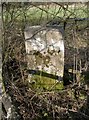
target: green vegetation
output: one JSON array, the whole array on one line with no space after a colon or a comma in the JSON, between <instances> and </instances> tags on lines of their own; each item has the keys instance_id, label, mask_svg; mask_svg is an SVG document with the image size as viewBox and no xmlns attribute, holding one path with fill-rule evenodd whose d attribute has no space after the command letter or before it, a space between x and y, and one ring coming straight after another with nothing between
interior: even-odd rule
<instances>
[{"instance_id":1,"label":"green vegetation","mask_svg":"<svg viewBox=\"0 0 89 120\"><path fill-rule=\"evenodd\" d=\"M33 25L42 24L46 24L44 23L54 19L58 19L59 21L63 21L67 19L65 18L87 18L88 16L87 17L88 12L87 7L86 5L80 5L82 4L78 5L72 6L67 7L69 6L65 6L65 9L63 6L50 4L49 6L40 5L38 6L33 5L28 7L28 6L23 5L22 7L18 8L13 4L11 4L10 9L8 9L8 11L4 13L6 23L7 21L7 17L9 21L8 22L12 20L13 18L15 22L17 21L21 23L21 22L25 22L27 24ZM9 14L8 12L9 11Z\"/></svg>"},{"instance_id":2,"label":"green vegetation","mask_svg":"<svg viewBox=\"0 0 89 120\"><path fill-rule=\"evenodd\" d=\"M30 81L29 86L30 84L30 88L32 85L32 89L40 91L38 90L42 90L43 92L43 90L47 91L48 89L48 91L52 90L50 91L55 90L62 90L64 88L63 83L64 82L59 82L55 79L50 78L39 75L33 75L33 76Z\"/></svg>"}]
</instances>

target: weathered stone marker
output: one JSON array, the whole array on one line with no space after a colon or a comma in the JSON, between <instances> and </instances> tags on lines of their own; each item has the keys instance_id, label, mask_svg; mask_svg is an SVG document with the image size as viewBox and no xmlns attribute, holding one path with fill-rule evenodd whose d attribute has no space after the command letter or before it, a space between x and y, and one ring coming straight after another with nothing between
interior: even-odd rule
<instances>
[{"instance_id":1,"label":"weathered stone marker","mask_svg":"<svg viewBox=\"0 0 89 120\"><path fill-rule=\"evenodd\" d=\"M64 62L64 49L63 32L62 34L61 29L60 27L56 28L58 27L49 27L33 26L28 27L30 26L26 27L25 32L24 30L25 38L25 43L27 56L28 66L29 71L31 74L35 74L50 78L56 79L57 80L61 80L62 76L63 78Z\"/></svg>"}]
</instances>

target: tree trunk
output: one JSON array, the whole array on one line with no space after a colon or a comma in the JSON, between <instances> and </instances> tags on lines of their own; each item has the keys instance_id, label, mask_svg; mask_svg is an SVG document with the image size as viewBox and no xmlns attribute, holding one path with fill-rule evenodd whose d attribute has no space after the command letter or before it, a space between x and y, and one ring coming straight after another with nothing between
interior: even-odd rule
<instances>
[{"instance_id":1,"label":"tree trunk","mask_svg":"<svg viewBox=\"0 0 89 120\"><path fill-rule=\"evenodd\" d=\"M2 45L4 43L3 40L2 34L0 34L0 119L5 120L5 119L9 120L13 120L11 119L16 120L18 119L17 116L18 118L15 108L12 103L11 98L10 96L6 94L6 92L4 88L5 88L5 85L3 84L2 69L2 53L3 55L2 50L3 52L2 48L3 50L2 46L6 46L4 45L6 44ZM0 15L1 13L0 22L0 33L3 33L3 22L2 18L3 12L2 8L2 4L0 1Z\"/></svg>"}]
</instances>

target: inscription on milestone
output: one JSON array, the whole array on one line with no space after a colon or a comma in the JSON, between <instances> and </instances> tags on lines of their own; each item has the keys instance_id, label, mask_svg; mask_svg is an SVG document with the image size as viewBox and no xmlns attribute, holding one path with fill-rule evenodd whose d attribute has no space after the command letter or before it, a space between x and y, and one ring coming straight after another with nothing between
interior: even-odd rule
<instances>
[{"instance_id":1,"label":"inscription on milestone","mask_svg":"<svg viewBox=\"0 0 89 120\"><path fill-rule=\"evenodd\" d=\"M25 42L27 57L28 65L28 69L31 69L33 71L38 71L36 70L43 72L53 75L58 76L58 80L59 79L63 77L64 61L64 45L63 36L61 32L60 31L60 27L59 29L57 28L47 27L41 28L41 26L30 26L32 27L27 27L24 32L25 36Z\"/></svg>"}]
</instances>

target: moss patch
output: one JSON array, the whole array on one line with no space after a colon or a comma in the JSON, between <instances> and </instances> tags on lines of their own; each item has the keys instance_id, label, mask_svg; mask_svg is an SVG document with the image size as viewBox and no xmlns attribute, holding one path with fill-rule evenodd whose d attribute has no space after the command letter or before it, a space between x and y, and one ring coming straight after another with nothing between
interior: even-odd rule
<instances>
[{"instance_id":1,"label":"moss patch","mask_svg":"<svg viewBox=\"0 0 89 120\"><path fill-rule=\"evenodd\" d=\"M63 82L59 82L55 79L50 78L42 76L41 77L41 73L40 75L33 75L31 78L30 84L33 89L38 90L62 90L63 88Z\"/></svg>"}]
</instances>

